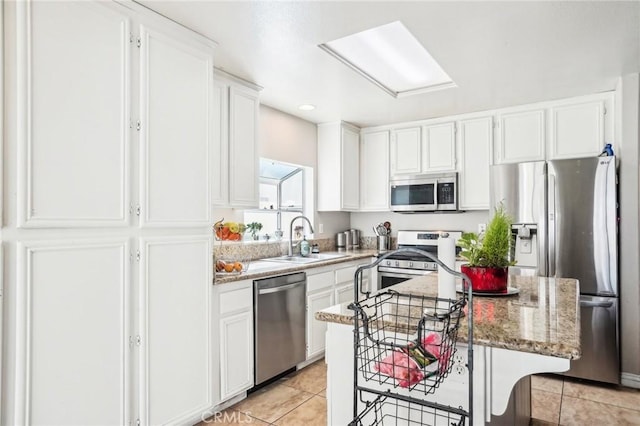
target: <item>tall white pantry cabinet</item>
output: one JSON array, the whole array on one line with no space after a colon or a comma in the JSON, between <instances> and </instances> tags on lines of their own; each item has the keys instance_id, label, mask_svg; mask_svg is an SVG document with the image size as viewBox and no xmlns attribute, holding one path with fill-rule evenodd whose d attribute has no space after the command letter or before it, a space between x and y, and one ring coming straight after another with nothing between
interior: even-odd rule
<instances>
[{"instance_id":1,"label":"tall white pantry cabinet","mask_svg":"<svg viewBox=\"0 0 640 426\"><path fill-rule=\"evenodd\" d=\"M55 2L23 1L4 3L4 111L2 264L4 271L1 424L30 425L147 425L196 423L219 399L215 376L217 359L212 322L212 243L211 222L213 54L214 43L132 2Z\"/></svg>"}]
</instances>

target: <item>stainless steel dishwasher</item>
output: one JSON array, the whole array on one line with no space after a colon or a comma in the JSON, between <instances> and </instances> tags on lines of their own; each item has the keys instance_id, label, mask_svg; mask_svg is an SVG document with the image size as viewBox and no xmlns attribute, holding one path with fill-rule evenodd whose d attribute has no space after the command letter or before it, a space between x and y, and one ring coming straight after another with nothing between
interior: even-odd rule
<instances>
[{"instance_id":1,"label":"stainless steel dishwasher","mask_svg":"<svg viewBox=\"0 0 640 426\"><path fill-rule=\"evenodd\" d=\"M291 368L304 361L306 357L306 341L305 337L306 325L306 274L302 272L254 281L254 341L255 385L258 385Z\"/></svg>"}]
</instances>

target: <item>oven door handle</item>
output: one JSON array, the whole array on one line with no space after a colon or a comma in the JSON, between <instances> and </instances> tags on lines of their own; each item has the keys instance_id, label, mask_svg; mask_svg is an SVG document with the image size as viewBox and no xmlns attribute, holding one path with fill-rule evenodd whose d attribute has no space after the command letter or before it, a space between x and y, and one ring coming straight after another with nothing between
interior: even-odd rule
<instances>
[{"instance_id":1,"label":"oven door handle","mask_svg":"<svg viewBox=\"0 0 640 426\"><path fill-rule=\"evenodd\" d=\"M388 268L379 268L378 272L380 276L395 278L410 278L427 275L432 273L435 271L421 270L412 270L411 272L407 272L407 270L391 270Z\"/></svg>"}]
</instances>

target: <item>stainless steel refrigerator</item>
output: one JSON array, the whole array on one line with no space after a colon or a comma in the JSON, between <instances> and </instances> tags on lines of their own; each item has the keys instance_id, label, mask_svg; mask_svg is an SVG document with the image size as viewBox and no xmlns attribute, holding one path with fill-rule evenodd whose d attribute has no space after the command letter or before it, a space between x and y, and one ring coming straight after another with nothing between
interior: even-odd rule
<instances>
[{"instance_id":1,"label":"stainless steel refrigerator","mask_svg":"<svg viewBox=\"0 0 640 426\"><path fill-rule=\"evenodd\" d=\"M618 384L620 379L617 231L618 224L616 168L615 157L592 157L579 159L557 160L491 166L491 206L503 202L507 212L515 219L512 231L512 255L518 262L512 273L578 279L580 286L581 341L582 355L580 359L571 362L571 368L565 375Z\"/></svg>"}]
</instances>

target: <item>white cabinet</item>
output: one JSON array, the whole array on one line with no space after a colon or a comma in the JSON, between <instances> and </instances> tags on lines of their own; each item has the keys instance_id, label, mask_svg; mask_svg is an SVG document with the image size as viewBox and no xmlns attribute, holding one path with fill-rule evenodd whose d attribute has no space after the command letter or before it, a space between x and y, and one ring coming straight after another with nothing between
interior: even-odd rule
<instances>
[{"instance_id":1,"label":"white cabinet","mask_svg":"<svg viewBox=\"0 0 640 426\"><path fill-rule=\"evenodd\" d=\"M489 183L491 145L493 140L493 117L482 117L466 120L462 120L458 123L460 131L460 172L459 181L460 187L459 196L460 210L468 210L489 209Z\"/></svg>"},{"instance_id":2,"label":"white cabinet","mask_svg":"<svg viewBox=\"0 0 640 426\"><path fill-rule=\"evenodd\" d=\"M353 297L354 285L352 281L350 284L346 284L341 286L337 286L335 290L335 304L349 303L353 301Z\"/></svg>"},{"instance_id":3,"label":"white cabinet","mask_svg":"<svg viewBox=\"0 0 640 426\"><path fill-rule=\"evenodd\" d=\"M242 82L230 75L216 70L215 77L214 90L213 113L215 126L213 130L214 170L214 184L212 192L212 204L218 206L240 208L257 208L259 203L258 176L259 172L258 167L259 156L258 150L259 114L259 87Z\"/></svg>"},{"instance_id":4,"label":"white cabinet","mask_svg":"<svg viewBox=\"0 0 640 426\"><path fill-rule=\"evenodd\" d=\"M140 95L140 150L141 226L207 226L211 221L211 155L213 84L213 58L211 50L192 43L181 41L171 34L142 24L141 28L140 65L141 70Z\"/></svg>"},{"instance_id":5,"label":"white cabinet","mask_svg":"<svg viewBox=\"0 0 640 426\"><path fill-rule=\"evenodd\" d=\"M389 211L389 130L369 133L363 133L360 145L360 211Z\"/></svg>"},{"instance_id":6,"label":"white cabinet","mask_svg":"<svg viewBox=\"0 0 640 426\"><path fill-rule=\"evenodd\" d=\"M139 296L140 303L141 345L139 364L143 367L140 372L141 394L141 424L170 424L204 411L214 405L212 390L215 384L212 372L215 347L211 330L213 318L213 299L212 270L206 260L212 256L212 239L207 236L182 236L178 237L164 237L142 238L140 244L141 254ZM182 390L176 395L175 389Z\"/></svg>"},{"instance_id":7,"label":"white cabinet","mask_svg":"<svg viewBox=\"0 0 640 426\"><path fill-rule=\"evenodd\" d=\"M421 134L421 127L410 127L412 128L394 129L391 144L391 148L390 159L391 163L390 167L392 175L405 174L416 174L421 172L422 165L421 160L422 141Z\"/></svg>"},{"instance_id":8,"label":"white cabinet","mask_svg":"<svg viewBox=\"0 0 640 426\"><path fill-rule=\"evenodd\" d=\"M249 280L235 282L216 287L217 293L217 307L219 315L220 387L221 401L224 401L252 387L254 374L253 319L253 282Z\"/></svg>"},{"instance_id":9,"label":"white cabinet","mask_svg":"<svg viewBox=\"0 0 640 426\"><path fill-rule=\"evenodd\" d=\"M455 122L447 122L418 127L403 128L394 130L391 146L391 175L429 173L455 170L456 165L455 134Z\"/></svg>"},{"instance_id":10,"label":"white cabinet","mask_svg":"<svg viewBox=\"0 0 640 426\"><path fill-rule=\"evenodd\" d=\"M19 28L16 39L17 56L15 85L19 101L16 106L17 119L18 189L18 227L53 227L126 226L129 222L129 173L131 55L129 37L131 23L127 15L106 3L78 2L68 6L62 14L59 2L19 2L15 6Z\"/></svg>"},{"instance_id":11,"label":"white cabinet","mask_svg":"<svg viewBox=\"0 0 640 426\"><path fill-rule=\"evenodd\" d=\"M550 133L548 155L548 159L578 158L599 155L606 141L611 143L613 139L605 139L605 113L606 109L605 102L612 103L611 98L590 97L580 101L567 104L550 107Z\"/></svg>"},{"instance_id":12,"label":"white cabinet","mask_svg":"<svg viewBox=\"0 0 640 426\"><path fill-rule=\"evenodd\" d=\"M510 109L503 111L498 114L498 125L499 129L495 154L495 164L510 163L529 161L540 161L545 159L545 109L541 108L533 109L525 109L519 108L514 110Z\"/></svg>"},{"instance_id":13,"label":"white cabinet","mask_svg":"<svg viewBox=\"0 0 640 426\"><path fill-rule=\"evenodd\" d=\"M3 5L14 21L6 30L6 40L17 59L6 63L5 84L16 88L15 94L4 102L17 116L6 125L8 150L18 154L16 167L4 167L6 194L15 210L3 224L2 244L13 255L5 257L5 287L3 328L17 331L4 335L3 370L20 372L3 378L2 421L8 424L161 424L190 422L215 405L213 363L214 350L212 329L211 154L214 43L133 2L50 2L24 1ZM28 239L19 229L30 226Z\"/></svg>"},{"instance_id":14,"label":"white cabinet","mask_svg":"<svg viewBox=\"0 0 640 426\"><path fill-rule=\"evenodd\" d=\"M11 346L16 358L12 367L17 384L11 393L3 396L3 400L12 402L14 411L12 418L3 418L6 424L36 425L41 424L127 424L129 420L131 389L129 377L132 363L129 348L131 299L129 269L129 244L125 238L99 241L80 240L49 242L29 241L17 245L17 285L10 290L15 293L15 341Z\"/></svg>"},{"instance_id":15,"label":"white cabinet","mask_svg":"<svg viewBox=\"0 0 640 426\"><path fill-rule=\"evenodd\" d=\"M321 310L328 308L334 304L334 286L335 280L333 271L327 271L322 267L321 272L317 270L307 270L307 277L306 320L307 359L309 359L322 354L325 347L325 334L327 326L326 322L315 320L315 313Z\"/></svg>"},{"instance_id":16,"label":"white cabinet","mask_svg":"<svg viewBox=\"0 0 640 426\"><path fill-rule=\"evenodd\" d=\"M307 360L323 353L325 348L325 335L327 326L325 322L319 321L315 319L315 313L321 310L328 308L334 304L334 294L333 285L329 288L307 296L307 323L312 325L308 327L307 340Z\"/></svg>"},{"instance_id":17,"label":"white cabinet","mask_svg":"<svg viewBox=\"0 0 640 426\"><path fill-rule=\"evenodd\" d=\"M455 170L456 164L455 135L455 123L451 122L423 127L422 163L421 172L426 173Z\"/></svg>"},{"instance_id":18,"label":"white cabinet","mask_svg":"<svg viewBox=\"0 0 640 426\"><path fill-rule=\"evenodd\" d=\"M359 192L360 156L359 129L344 122L328 123L318 125L318 144L317 148L318 172L318 211L355 211L359 209Z\"/></svg>"}]
</instances>

